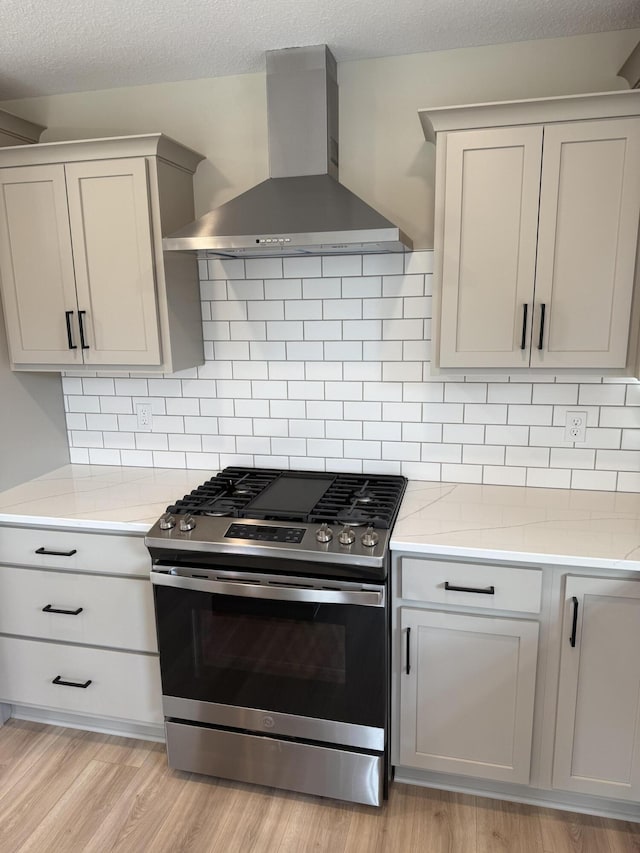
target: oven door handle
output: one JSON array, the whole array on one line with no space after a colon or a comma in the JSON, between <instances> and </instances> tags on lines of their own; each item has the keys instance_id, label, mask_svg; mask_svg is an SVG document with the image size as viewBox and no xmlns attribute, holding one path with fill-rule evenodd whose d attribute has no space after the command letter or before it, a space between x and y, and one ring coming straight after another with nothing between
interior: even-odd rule
<instances>
[{"instance_id":1,"label":"oven door handle","mask_svg":"<svg viewBox=\"0 0 640 853\"><path fill-rule=\"evenodd\" d=\"M384 588L367 590L302 588L283 584L266 584L258 582L243 582L198 578L163 572L151 571L151 584L214 594L317 604L338 604L383 607L385 603Z\"/></svg>"}]
</instances>

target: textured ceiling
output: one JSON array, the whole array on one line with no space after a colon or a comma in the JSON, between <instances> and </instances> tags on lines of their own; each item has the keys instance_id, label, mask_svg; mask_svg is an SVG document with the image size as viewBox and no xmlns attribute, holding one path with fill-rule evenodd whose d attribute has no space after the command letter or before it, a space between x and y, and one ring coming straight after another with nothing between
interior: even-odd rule
<instances>
[{"instance_id":1,"label":"textured ceiling","mask_svg":"<svg viewBox=\"0 0 640 853\"><path fill-rule=\"evenodd\" d=\"M0 0L0 100L30 96L264 71L264 50L326 42L341 61L617 30L640 26L640 0L321 0L173 0L134 0L128 3L106 0Z\"/></svg>"}]
</instances>

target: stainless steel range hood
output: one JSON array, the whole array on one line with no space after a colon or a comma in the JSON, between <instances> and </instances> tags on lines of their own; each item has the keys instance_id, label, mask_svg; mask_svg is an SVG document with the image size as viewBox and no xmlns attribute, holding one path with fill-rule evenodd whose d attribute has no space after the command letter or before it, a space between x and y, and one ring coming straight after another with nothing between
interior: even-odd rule
<instances>
[{"instance_id":1,"label":"stainless steel range hood","mask_svg":"<svg viewBox=\"0 0 640 853\"><path fill-rule=\"evenodd\" d=\"M335 59L326 45L266 52L269 153L270 178L210 212L162 241L165 250L196 251L203 257L252 257L395 252L412 249L412 242L400 229L338 182L338 91Z\"/></svg>"}]
</instances>

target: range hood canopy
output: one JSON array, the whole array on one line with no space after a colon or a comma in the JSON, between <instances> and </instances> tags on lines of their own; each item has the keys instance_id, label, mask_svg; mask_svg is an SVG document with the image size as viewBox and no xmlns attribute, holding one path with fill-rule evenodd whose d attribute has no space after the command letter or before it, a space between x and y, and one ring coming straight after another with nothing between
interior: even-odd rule
<instances>
[{"instance_id":1,"label":"range hood canopy","mask_svg":"<svg viewBox=\"0 0 640 853\"><path fill-rule=\"evenodd\" d=\"M210 212L163 240L163 249L174 251L197 251L201 257L259 257L332 254L399 252L413 248L411 240L397 227L338 182L338 92L335 60L326 44L266 52L267 100L270 178Z\"/></svg>"}]
</instances>

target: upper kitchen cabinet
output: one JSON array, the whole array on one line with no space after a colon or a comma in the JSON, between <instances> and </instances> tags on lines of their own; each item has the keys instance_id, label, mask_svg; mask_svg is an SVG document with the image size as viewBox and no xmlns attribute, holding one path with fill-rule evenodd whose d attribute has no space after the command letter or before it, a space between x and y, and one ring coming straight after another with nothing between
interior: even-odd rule
<instances>
[{"instance_id":1,"label":"upper kitchen cabinet","mask_svg":"<svg viewBox=\"0 0 640 853\"><path fill-rule=\"evenodd\" d=\"M192 177L201 156L159 133L141 136L54 143L0 150L0 275L11 361L14 370L111 369L151 372L171 372L203 363L202 331L197 264L194 256L162 253L162 237L194 219Z\"/></svg>"},{"instance_id":2,"label":"upper kitchen cabinet","mask_svg":"<svg viewBox=\"0 0 640 853\"><path fill-rule=\"evenodd\" d=\"M610 369L627 367L640 207L640 91L621 92L424 110L419 112L427 140L436 141L436 209L435 214L436 292L439 303L435 356L440 368L531 368Z\"/></svg>"},{"instance_id":3,"label":"upper kitchen cabinet","mask_svg":"<svg viewBox=\"0 0 640 853\"><path fill-rule=\"evenodd\" d=\"M0 147L12 146L36 143L45 129L44 127L11 114L0 109Z\"/></svg>"}]
</instances>

